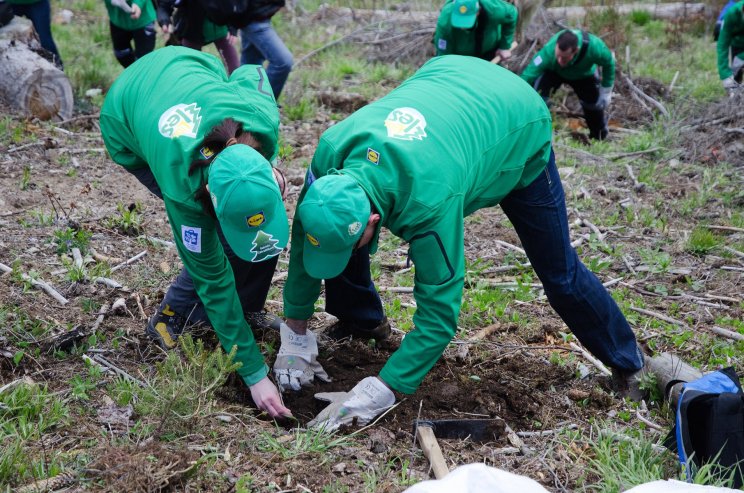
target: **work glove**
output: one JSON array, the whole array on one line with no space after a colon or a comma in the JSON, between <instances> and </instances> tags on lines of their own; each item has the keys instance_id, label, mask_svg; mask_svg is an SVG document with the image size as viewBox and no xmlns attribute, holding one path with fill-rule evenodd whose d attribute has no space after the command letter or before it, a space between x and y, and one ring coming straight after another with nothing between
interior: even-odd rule
<instances>
[{"instance_id":1,"label":"work glove","mask_svg":"<svg viewBox=\"0 0 744 493\"><path fill-rule=\"evenodd\" d=\"M111 0L111 5L121 9L122 10L127 13L131 14L132 12L132 7L128 4L126 0Z\"/></svg>"},{"instance_id":2,"label":"work glove","mask_svg":"<svg viewBox=\"0 0 744 493\"><path fill-rule=\"evenodd\" d=\"M737 83L733 76L731 76L722 80L723 87L728 91L732 91L740 88L742 86L738 83Z\"/></svg>"},{"instance_id":3,"label":"work glove","mask_svg":"<svg viewBox=\"0 0 744 493\"><path fill-rule=\"evenodd\" d=\"M308 427L322 428L328 431L334 431L342 425L350 424L356 419L357 425L364 425L395 404L395 397L392 391L377 377L367 377L362 380L349 392L340 392L318 393L314 395L316 399L327 401L331 403L325 408L312 420L308 423Z\"/></svg>"},{"instance_id":4,"label":"work glove","mask_svg":"<svg viewBox=\"0 0 744 493\"><path fill-rule=\"evenodd\" d=\"M315 376L328 383L331 379L317 360L318 350L316 335L308 329L305 335L299 335L284 323L280 323L280 330L281 345L274 364L273 369L279 387L282 392L288 389L299 391L302 385L311 385Z\"/></svg>"},{"instance_id":5,"label":"work glove","mask_svg":"<svg viewBox=\"0 0 744 493\"><path fill-rule=\"evenodd\" d=\"M597 104L598 107L604 110L608 107L611 101L612 95L613 87L600 87L599 94L599 98Z\"/></svg>"},{"instance_id":6,"label":"work glove","mask_svg":"<svg viewBox=\"0 0 744 493\"><path fill-rule=\"evenodd\" d=\"M157 21L159 25L163 28L164 32L170 32L171 18L170 13L169 13L163 9L159 8L157 10Z\"/></svg>"}]
</instances>

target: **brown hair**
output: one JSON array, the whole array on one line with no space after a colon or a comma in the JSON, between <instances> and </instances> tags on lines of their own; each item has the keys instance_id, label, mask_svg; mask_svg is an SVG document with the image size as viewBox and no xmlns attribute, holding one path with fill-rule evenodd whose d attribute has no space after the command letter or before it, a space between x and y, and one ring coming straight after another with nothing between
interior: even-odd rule
<instances>
[{"instance_id":1,"label":"brown hair","mask_svg":"<svg viewBox=\"0 0 744 493\"><path fill-rule=\"evenodd\" d=\"M206 135L201 144L202 148L211 151L211 155L203 159L197 159L191 162L188 172L190 177L196 170L203 168L208 167L219 153L229 146L236 143L247 145L261 153L261 145L252 133L244 131L242 123L238 122L231 118L227 118L216 126ZM216 216L213 205L206 187L207 183L204 181L194 196L194 200L201 203L206 213L215 219Z\"/></svg>"}]
</instances>

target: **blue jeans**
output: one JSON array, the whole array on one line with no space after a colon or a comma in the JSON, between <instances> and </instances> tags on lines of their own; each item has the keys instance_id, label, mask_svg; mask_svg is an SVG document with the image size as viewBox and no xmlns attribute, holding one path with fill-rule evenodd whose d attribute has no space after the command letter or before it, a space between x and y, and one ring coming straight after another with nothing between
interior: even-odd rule
<instances>
[{"instance_id":1,"label":"blue jeans","mask_svg":"<svg viewBox=\"0 0 744 493\"><path fill-rule=\"evenodd\" d=\"M54 62L59 68L63 68L63 64L51 32L51 10L49 0L39 0L38 2L27 4L13 4L12 7L14 14L28 18L32 23L34 28L38 34L41 46L54 56Z\"/></svg>"},{"instance_id":2,"label":"blue jeans","mask_svg":"<svg viewBox=\"0 0 744 493\"><path fill-rule=\"evenodd\" d=\"M241 30L241 64L263 65L268 60L267 75L275 97L278 100L293 65L293 58L291 53L273 28L270 19L251 23Z\"/></svg>"},{"instance_id":3,"label":"blue jeans","mask_svg":"<svg viewBox=\"0 0 744 493\"><path fill-rule=\"evenodd\" d=\"M643 360L638 350L635 337L620 309L596 276L583 265L570 243L564 193L555 162L553 152L545 170L527 187L510 192L499 205L514 226L533 268L541 281L550 304L582 344L607 366L624 370L636 370L642 368ZM382 313L380 299L369 276L369 258L367 250L356 253L341 276L326 281L326 311L342 319L354 321L368 319L373 315L381 321Z\"/></svg>"}]
</instances>

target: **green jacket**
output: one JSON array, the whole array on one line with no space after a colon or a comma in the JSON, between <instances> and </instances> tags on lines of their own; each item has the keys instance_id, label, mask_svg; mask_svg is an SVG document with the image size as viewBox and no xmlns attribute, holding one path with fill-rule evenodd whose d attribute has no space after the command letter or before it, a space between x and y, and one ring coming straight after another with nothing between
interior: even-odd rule
<instances>
[{"instance_id":1,"label":"green jacket","mask_svg":"<svg viewBox=\"0 0 744 493\"><path fill-rule=\"evenodd\" d=\"M38 3L42 0L7 0L8 4L25 5L37 3Z\"/></svg>"},{"instance_id":2,"label":"green jacket","mask_svg":"<svg viewBox=\"0 0 744 493\"><path fill-rule=\"evenodd\" d=\"M481 9L478 15L477 26L469 30L455 28L451 27L451 15L455 4L450 0L444 5L439 16L434 36L434 43L437 55L455 54L473 56L490 60L493 56L493 52L498 49L508 50L511 46L517 22L518 13L516 7L502 0L479 0ZM483 35L479 50L477 46L476 32L482 29Z\"/></svg>"},{"instance_id":3,"label":"green jacket","mask_svg":"<svg viewBox=\"0 0 744 493\"><path fill-rule=\"evenodd\" d=\"M256 384L268 371L250 328L244 318L231 267L225 255L216 231L216 220L204 212L201 205L194 200L194 194L208 175L208 168L188 176L190 162L208 153L200 144L208 132L229 116L242 123L245 129L255 134L262 146L264 156L271 161L277 154L279 116L276 104L264 70L256 65L243 65L228 77L221 61L212 55L182 47L165 47L147 55L125 70L110 88L101 111L100 125L105 145L113 161L128 169L150 167L162 192L166 211L180 258L193 280L195 288L206 309L208 316L226 352L237 346L237 361L243 364L238 371L248 385Z\"/></svg>"},{"instance_id":4,"label":"green jacket","mask_svg":"<svg viewBox=\"0 0 744 493\"><path fill-rule=\"evenodd\" d=\"M582 30L572 30L579 38L579 52L566 67L561 67L558 63L555 56L555 49L558 38L563 31L557 32L535 56L520 76L532 86L540 75L547 71L552 71L567 80L578 80L594 76L597 66L601 67L602 78L601 85L607 88L613 86L615 77L615 62L613 54L604 42L598 37L589 33L589 45L585 54L580 61L576 62L582 47Z\"/></svg>"},{"instance_id":5,"label":"green jacket","mask_svg":"<svg viewBox=\"0 0 744 493\"><path fill-rule=\"evenodd\" d=\"M156 20L156 14L155 7L152 0L127 0L130 5L138 5L141 10L141 14L139 18L135 20L131 18L131 15L120 8L112 5L110 0L105 0L105 4L108 11L110 22L115 26L125 30L132 31L143 28Z\"/></svg>"},{"instance_id":6,"label":"green jacket","mask_svg":"<svg viewBox=\"0 0 744 493\"><path fill-rule=\"evenodd\" d=\"M740 1L730 8L729 8L724 17L717 43L717 55L719 76L721 80L725 79L733 75L729 62L729 48L733 51L734 56L744 59L744 1Z\"/></svg>"},{"instance_id":7,"label":"green jacket","mask_svg":"<svg viewBox=\"0 0 744 493\"><path fill-rule=\"evenodd\" d=\"M300 203L313 180L332 172L346 174L357 180L381 215L380 224L409 243L411 258L416 266L414 294L418 307L413 318L415 329L409 333L379 374L394 390L413 393L456 333L464 281L464 218L478 209L497 205L511 190L527 186L545 167L549 159L551 136L551 116L541 97L517 76L503 68L476 58L452 55L431 59L413 76L386 96L356 112L345 120L333 126L322 135L308 172ZM308 319L320 292L320 281L306 274L302 258L304 234L301 224L295 219L292 232L289 273L284 290L284 313L289 318ZM369 251L376 251L377 234Z\"/></svg>"}]
</instances>

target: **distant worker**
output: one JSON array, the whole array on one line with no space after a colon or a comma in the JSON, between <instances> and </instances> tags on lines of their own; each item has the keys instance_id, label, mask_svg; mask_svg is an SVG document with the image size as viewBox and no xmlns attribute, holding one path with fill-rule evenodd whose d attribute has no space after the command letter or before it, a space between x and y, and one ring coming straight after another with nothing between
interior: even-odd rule
<instances>
[{"instance_id":1,"label":"distant worker","mask_svg":"<svg viewBox=\"0 0 744 493\"><path fill-rule=\"evenodd\" d=\"M730 92L742 88L742 75L744 68L744 1L740 1L726 11L723 19L717 44L718 69L720 78L722 80L724 89Z\"/></svg>"},{"instance_id":2,"label":"distant worker","mask_svg":"<svg viewBox=\"0 0 744 493\"><path fill-rule=\"evenodd\" d=\"M517 23L518 13L516 7L502 0L451 0L444 5L439 16L434 37L434 43L437 56L451 54L472 56L497 63L502 60L506 60L511 57L511 47Z\"/></svg>"},{"instance_id":3,"label":"distant worker","mask_svg":"<svg viewBox=\"0 0 744 493\"><path fill-rule=\"evenodd\" d=\"M138 59L154 50L156 39L155 21L156 17L156 11L152 0L105 0L105 4L108 11L111 36L114 54L118 62L125 68L132 64Z\"/></svg>"},{"instance_id":4,"label":"distant worker","mask_svg":"<svg viewBox=\"0 0 744 493\"><path fill-rule=\"evenodd\" d=\"M605 111L610 104L615 76L615 62L613 53L599 37L580 30L563 30L553 36L535 56L522 73L522 78L532 85L547 103L552 92L558 89L564 83L572 87L581 104L589 131L590 138L601 140L607 138L608 132ZM601 67L601 77L597 71Z\"/></svg>"},{"instance_id":5,"label":"distant worker","mask_svg":"<svg viewBox=\"0 0 744 493\"><path fill-rule=\"evenodd\" d=\"M736 0L729 0L727 4L723 7L717 19L714 29L713 35L714 41L718 40L720 33L721 26L723 23L723 19L725 15L730 8L737 3Z\"/></svg>"},{"instance_id":6,"label":"distant worker","mask_svg":"<svg viewBox=\"0 0 744 493\"><path fill-rule=\"evenodd\" d=\"M28 18L32 23L34 28L38 35L41 46L53 56L53 61L58 68L63 69L63 63L52 35L51 28L51 9L49 0L7 0L12 6L13 14Z\"/></svg>"}]
</instances>

